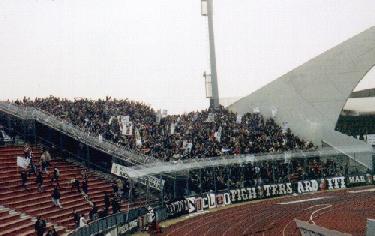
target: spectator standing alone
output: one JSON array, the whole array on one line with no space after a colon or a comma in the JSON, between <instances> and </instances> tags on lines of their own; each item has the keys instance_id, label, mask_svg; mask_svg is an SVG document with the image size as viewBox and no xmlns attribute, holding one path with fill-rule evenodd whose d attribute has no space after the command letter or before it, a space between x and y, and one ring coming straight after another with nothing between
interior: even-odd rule
<instances>
[{"instance_id":1,"label":"spectator standing alone","mask_svg":"<svg viewBox=\"0 0 375 236\"><path fill-rule=\"evenodd\" d=\"M81 214L79 222L79 227L83 227L87 225L87 221L84 216L85 215Z\"/></svg>"},{"instance_id":2,"label":"spectator standing alone","mask_svg":"<svg viewBox=\"0 0 375 236\"><path fill-rule=\"evenodd\" d=\"M73 214L73 218L75 223L75 228L78 228L80 223L80 214L75 211L77 210L73 209L73 213L71 214Z\"/></svg>"},{"instance_id":3,"label":"spectator standing alone","mask_svg":"<svg viewBox=\"0 0 375 236\"><path fill-rule=\"evenodd\" d=\"M49 152L44 148L43 147L43 152L40 159L40 164L42 171L43 171L48 174L48 168L51 160L51 156Z\"/></svg>"},{"instance_id":4,"label":"spectator standing alone","mask_svg":"<svg viewBox=\"0 0 375 236\"><path fill-rule=\"evenodd\" d=\"M51 183L56 183L60 188L59 181L60 172L58 168L54 168L53 177L52 175Z\"/></svg>"},{"instance_id":5,"label":"spectator standing alone","mask_svg":"<svg viewBox=\"0 0 375 236\"><path fill-rule=\"evenodd\" d=\"M42 184L43 186L43 179L42 172L40 171L38 171L36 179L36 182L38 187L38 191L41 192L43 191Z\"/></svg>"},{"instance_id":6,"label":"spectator standing alone","mask_svg":"<svg viewBox=\"0 0 375 236\"><path fill-rule=\"evenodd\" d=\"M52 199L52 201L54 205L59 207L62 208L60 201L60 192L57 186L55 187L54 188L54 189L51 195Z\"/></svg>"},{"instance_id":7,"label":"spectator standing alone","mask_svg":"<svg viewBox=\"0 0 375 236\"><path fill-rule=\"evenodd\" d=\"M27 177L28 179L27 174L25 170L22 170L20 174L21 175L22 187L24 187L27 191L27 184L26 186L27 182Z\"/></svg>"},{"instance_id":8,"label":"spectator standing alone","mask_svg":"<svg viewBox=\"0 0 375 236\"><path fill-rule=\"evenodd\" d=\"M107 193L105 193L104 199L105 209L108 213L108 210L110 206L111 202L110 204L110 199Z\"/></svg>"},{"instance_id":9,"label":"spectator standing alone","mask_svg":"<svg viewBox=\"0 0 375 236\"><path fill-rule=\"evenodd\" d=\"M38 215L37 220L35 224L35 229L37 236L43 236L44 233L46 229L46 223L43 219L42 220L40 215L39 217Z\"/></svg>"},{"instance_id":10,"label":"spectator standing alone","mask_svg":"<svg viewBox=\"0 0 375 236\"><path fill-rule=\"evenodd\" d=\"M83 191L87 196L88 192L88 186L87 179L84 179L82 183L82 189Z\"/></svg>"},{"instance_id":11,"label":"spectator standing alone","mask_svg":"<svg viewBox=\"0 0 375 236\"><path fill-rule=\"evenodd\" d=\"M80 192L80 183L78 179L79 178L75 178L71 180L71 191L75 190L73 189L76 188L78 192L79 194Z\"/></svg>"},{"instance_id":12,"label":"spectator standing alone","mask_svg":"<svg viewBox=\"0 0 375 236\"><path fill-rule=\"evenodd\" d=\"M47 235L45 236L58 236L58 234L53 225L52 226L50 230L49 228Z\"/></svg>"}]
</instances>

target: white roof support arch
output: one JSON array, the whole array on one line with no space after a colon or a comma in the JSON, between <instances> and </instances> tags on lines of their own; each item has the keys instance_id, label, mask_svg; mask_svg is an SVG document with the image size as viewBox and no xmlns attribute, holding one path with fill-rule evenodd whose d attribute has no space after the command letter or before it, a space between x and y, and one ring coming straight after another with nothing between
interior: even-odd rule
<instances>
[{"instance_id":1,"label":"white roof support arch","mask_svg":"<svg viewBox=\"0 0 375 236\"><path fill-rule=\"evenodd\" d=\"M275 120L279 123L288 122L288 127L297 135L313 142L318 145L323 141L337 148L341 146L354 145L360 146L370 152L373 149L368 145L355 139L334 131L338 118L351 93L367 73L375 64L375 26L353 37L307 62L270 83L262 88L230 105L229 109L240 114L253 111L254 108L259 108L260 112L267 117L272 117L272 109L277 108L277 113ZM366 165L370 166L370 160L366 160Z\"/></svg>"}]
</instances>

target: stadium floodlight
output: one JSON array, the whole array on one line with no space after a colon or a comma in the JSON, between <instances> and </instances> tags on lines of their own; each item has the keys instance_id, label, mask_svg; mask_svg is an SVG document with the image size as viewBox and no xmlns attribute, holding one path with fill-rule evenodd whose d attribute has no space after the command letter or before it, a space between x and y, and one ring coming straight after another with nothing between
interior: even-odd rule
<instances>
[{"instance_id":1,"label":"stadium floodlight","mask_svg":"<svg viewBox=\"0 0 375 236\"><path fill-rule=\"evenodd\" d=\"M214 39L213 18L213 0L201 0L201 15L207 17L208 19L209 40L210 54L210 68L211 72L210 76L211 86L211 92L207 94L207 90L208 88L206 83L206 97L211 98L210 99L210 107L216 109L214 108L218 108L219 104L219 99L218 84L217 80L216 61L216 56ZM208 95L212 96L208 97Z\"/></svg>"}]
</instances>

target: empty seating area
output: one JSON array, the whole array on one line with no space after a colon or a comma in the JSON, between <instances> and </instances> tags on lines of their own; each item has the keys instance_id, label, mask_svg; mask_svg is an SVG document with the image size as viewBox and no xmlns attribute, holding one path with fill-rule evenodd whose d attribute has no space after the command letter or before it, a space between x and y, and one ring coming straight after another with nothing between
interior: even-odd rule
<instances>
[{"instance_id":1,"label":"empty seating area","mask_svg":"<svg viewBox=\"0 0 375 236\"><path fill-rule=\"evenodd\" d=\"M17 156L23 156L23 147L2 147L0 153L0 235L34 235L34 224L37 216L40 216L48 222L47 226L53 225L59 231L60 235L67 233L74 228L73 209L80 213L87 215L91 208L90 202L85 199L84 196L75 189L71 192L71 180L76 177L82 183L81 171L86 168L71 163L67 161L53 159L49 168L49 174L43 173L43 191L39 193L34 173L27 179L27 190L21 184L20 171L17 166ZM113 190L110 182L99 176L92 171L88 171L88 194L90 201L95 202L100 211L104 208L104 194L107 193L111 194ZM53 170L56 166L60 172L59 182L61 197L60 201L63 208L54 206L51 199L51 195L53 188L51 181ZM33 148L33 157L34 163L39 163L39 159L41 155L41 150L37 148ZM122 203L122 210L126 210L127 203Z\"/></svg>"}]
</instances>

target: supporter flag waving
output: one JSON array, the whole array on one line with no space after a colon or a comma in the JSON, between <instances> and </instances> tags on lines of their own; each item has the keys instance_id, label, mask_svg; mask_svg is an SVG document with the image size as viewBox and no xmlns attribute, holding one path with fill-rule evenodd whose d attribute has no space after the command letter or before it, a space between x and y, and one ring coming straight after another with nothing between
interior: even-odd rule
<instances>
[{"instance_id":1,"label":"supporter flag waving","mask_svg":"<svg viewBox=\"0 0 375 236\"><path fill-rule=\"evenodd\" d=\"M135 133L136 143L137 147L141 147L142 145L142 141L140 133L138 128L135 128Z\"/></svg>"},{"instance_id":2,"label":"supporter flag waving","mask_svg":"<svg viewBox=\"0 0 375 236\"><path fill-rule=\"evenodd\" d=\"M215 138L218 142L222 142L221 141L222 127L220 126L217 132L216 131L214 136Z\"/></svg>"}]
</instances>

